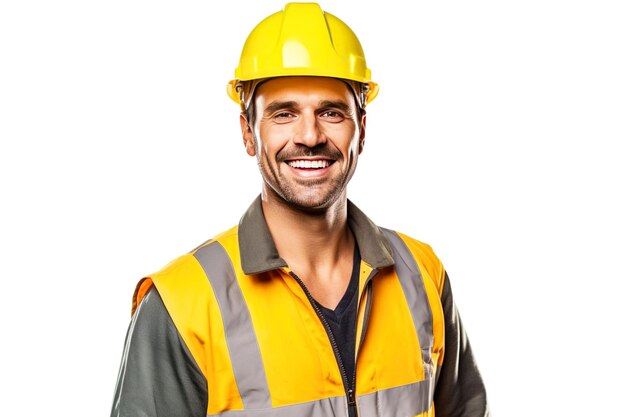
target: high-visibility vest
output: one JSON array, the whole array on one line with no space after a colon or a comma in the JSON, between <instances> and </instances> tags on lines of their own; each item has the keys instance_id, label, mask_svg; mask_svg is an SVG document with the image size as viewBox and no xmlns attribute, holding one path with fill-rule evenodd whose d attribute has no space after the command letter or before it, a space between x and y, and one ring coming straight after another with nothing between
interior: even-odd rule
<instances>
[{"instance_id":1,"label":"high-visibility vest","mask_svg":"<svg viewBox=\"0 0 626 417\"><path fill-rule=\"evenodd\" d=\"M445 278L444 268L429 246L399 233L381 228L391 247L394 265L375 269L364 260L360 263L356 348L356 385L354 393L345 384L346 378L336 359L337 349L310 295L300 280L285 266L251 275L244 273L241 266L237 226L180 258L138 284L133 303L136 307L152 284L156 287L177 329L207 381L208 391L207 415L247 417L312 416L316 417L347 416L349 404L355 403L360 417L398 416L434 416L433 396L438 370L443 361L444 333L444 317L440 298Z\"/></svg>"}]
</instances>

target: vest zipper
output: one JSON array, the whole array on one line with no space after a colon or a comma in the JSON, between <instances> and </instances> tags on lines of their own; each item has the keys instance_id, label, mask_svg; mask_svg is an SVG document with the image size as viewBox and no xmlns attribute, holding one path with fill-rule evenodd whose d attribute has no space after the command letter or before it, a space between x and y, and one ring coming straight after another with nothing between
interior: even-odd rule
<instances>
[{"instance_id":1,"label":"vest zipper","mask_svg":"<svg viewBox=\"0 0 626 417\"><path fill-rule=\"evenodd\" d=\"M365 335L369 318L369 309L371 305L371 299L372 295L371 286L371 281L378 271L377 269L373 269L370 273L364 284L364 291L359 296L357 307L357 324L355 327L355 358L354 370L352 382L353 384L352 388L348 391L348 403L350 406L350 396L352 396L352 401L354 404L354 412L355 417L358 417L358 410L356 406L356 385L357 367L358 357ZM370 293L365 308L365 313L362 325L361 337L357 344L356 337L358 333L358 311L359 307L362 303L363 298L368 291Z\"/></svg>"},{"instance_id":2,"label":"vest zipper","mask_svg":"<svg viewBox=\"0 0 626 417\"><path fill-rule=\"evenodd\" d=\"M329 325L321 311L307 288L303 282L293 271L289 271L289 274L296 280L303 290L309 301L323 325L329 338L337 363L340 369L342 380L346 394L349 411L349 415L352 416L358 417L355 392L353 387L348 387L347 375L339 351L338 347ZM355 378L356 376L356 361L355 363ZM353 383L355 386L356 379L354 379Z\"/></svg>"},{"instance_id":3,"label":"vest zipper","mask_svg":"<svg viewBox=\"0 0 626 417\"><path fill-rule=\"evenodd\" d=\"M373 269L370 273L364 284L364 291L360 296L357 308L362 304L362 299L368 291L370 294L368 298L365 310L362 327L361 337L358 344L359 349L355 353L355 365L358 359L358 355L361 346L364 340L365 336L368 327L369 315L369 311L371 306L372 298L371 282L374 276L378 273L378 269ZM355 377L352 381L356 381L356 365L355 368ZM356 341L356 333L355 335L355 343ZM357 319L358 322L358 316Z\"/></svg>"}]
</instances>

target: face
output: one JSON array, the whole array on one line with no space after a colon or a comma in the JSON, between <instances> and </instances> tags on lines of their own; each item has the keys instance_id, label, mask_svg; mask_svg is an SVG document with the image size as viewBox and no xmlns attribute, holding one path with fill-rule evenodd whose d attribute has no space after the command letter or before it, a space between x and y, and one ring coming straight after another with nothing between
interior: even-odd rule
<instances>
[{"instance_id":1,"label":"face","mask_svg":"<svg viewBox=\"0 0 626 417\"><path fill-rule=\"evenodd\" d=\"M354 96L347 84L338 79L319 77L283 77L269 80L258 86L255 95L255 125L250 125L244 116L240 117L246 151L252 156L256 156L264 182L263 187L263 197L270 202L285 203L294 208L308 210L320 210L330 208L333 204L346 199L346 187L356 168L358 156L362 150L365 128L365 115L359 118Z\"/></svg>"}]
</instances>

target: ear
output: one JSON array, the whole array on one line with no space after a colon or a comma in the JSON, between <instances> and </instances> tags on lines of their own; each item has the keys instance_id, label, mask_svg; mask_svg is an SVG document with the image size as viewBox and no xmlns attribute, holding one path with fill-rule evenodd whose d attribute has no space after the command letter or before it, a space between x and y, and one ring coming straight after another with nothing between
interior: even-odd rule
<instances>
[{"instance_id":1,"label":"ear","mask_svg":"<svg viewBox=\"0 0 626 417\"><path fill-rule=\"evenodd\" d=\"M252 129L247 119L246 115L242 112L240 115L240 122L243 140L244 146L247 153L251 156L256 156L256 145L253 134Z\"/></svg>"},{"instance_id":2,"label":"ear","mask_svg":"<svg viewBox=\"0 0 626 417\"><path fill-rule=\"evenodd\" d=\"M366 115L364 110L363 109L363 114L361 118L360 125L359 146L359 154L361 154L363 150L364 146L365 139L366 125Z\"/></svg>"}]
</instances>

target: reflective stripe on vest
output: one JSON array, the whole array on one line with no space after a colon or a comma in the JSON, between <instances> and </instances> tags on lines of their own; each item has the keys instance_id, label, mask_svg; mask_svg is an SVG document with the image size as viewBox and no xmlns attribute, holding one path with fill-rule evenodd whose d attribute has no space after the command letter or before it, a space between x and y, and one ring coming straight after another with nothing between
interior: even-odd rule
<instances>
[{"instance_id":1,"label":"reflective stripe on vest","mask_svg":"<svg viewBox=\"0 0 626 417\"><path fill-rule=\"evenodd\" d=\"M194 255L206 274L212 287L219 306L223 321L226 340L238 389L245 409L271 408L271 401L264 366L248 308L245 302L229 257L222 245L216 241L197 250Z\"/></svg>"},{"instance_id":2,"label":"reflective stripe on vest","mask_svg":"<svg viewBox=\"0 0 626 417\"><path fill-rule=\"evenodd\" d=\"M425 372L427 372L426 378L432 377L434 368L432 357L432 349L434 345L433 322L433 316L421 273L412 254L400 237L395 232L384 229L383 230L393 247L393 256L396 272L404 292L412 317L422 352L422 356Z\"/></svg>"},{"instance_id":3,"label":"reflective stripe on vest","mask_svg":"<svg viewBox=\"0 0 626 417\"><path fill-rule=\"evenodd\" d=\"M245 417L283 417L304 415L314 417L348 417L346 396L326 398L314 401L272 408L272 401L258 342L253 326L249 310L246 304L229 256L223 246L215 241L195 251L194 255L207 276L216 298L223 321L227 346L237 385L244 406L243 410L226 411L215 415ZM378 417L382 416L397 417L416 416L426 412L431 408L434 389L433 369L431 350L434 343L432 314L420 271L409 249L395 232L382 229L392 245L396 271L410 311L422 352L426 380L356 396L360 417Z\"/></svg>"},{"instance_id":4,"label":"reflective stripe on vest","mask_svg":"<svg viewBox=\"0 0 626 417\"><path fill-rule=\"evenodd\" d=\"M430 407L426 408L422 405L431 403L427 397L432 390L433 379L407 385L379 391L358 397L359 417L402 417L419 415L427 411ZM348 415L345 395L304 403L263 410L238 410L228 411L218 414L222 417L291 417L296 416L319 417L342 417Z\"/></svg>"}]
</instances>

